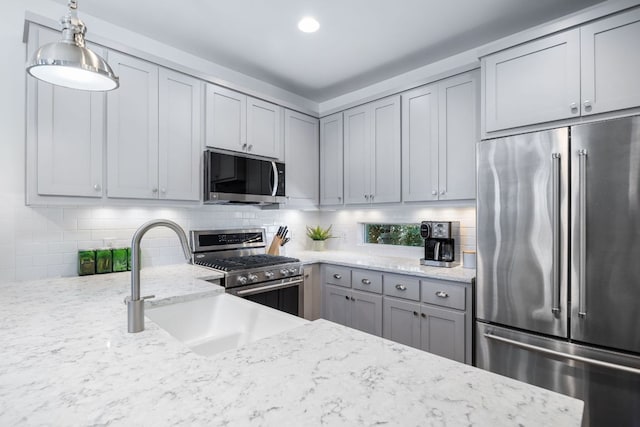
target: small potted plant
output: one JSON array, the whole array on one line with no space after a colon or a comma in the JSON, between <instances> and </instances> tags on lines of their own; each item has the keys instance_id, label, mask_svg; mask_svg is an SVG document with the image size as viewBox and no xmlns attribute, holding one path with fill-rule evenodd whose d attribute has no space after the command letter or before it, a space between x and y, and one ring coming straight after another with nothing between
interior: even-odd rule
<instances>
[{"instance_id":1,"label":"small potted plant","mask_svg":"<svg viewBox=\"0 0 640 427\"><path fill-rule=\"evenodd\" d=\"M307 235L312 241L312 250L319 251L325 250L325 244L326 240L335 237L331 235L331 225L325 229L318 225L319 226L313 227L306 226L307 231Z\"/></svg>"}]
</instances>

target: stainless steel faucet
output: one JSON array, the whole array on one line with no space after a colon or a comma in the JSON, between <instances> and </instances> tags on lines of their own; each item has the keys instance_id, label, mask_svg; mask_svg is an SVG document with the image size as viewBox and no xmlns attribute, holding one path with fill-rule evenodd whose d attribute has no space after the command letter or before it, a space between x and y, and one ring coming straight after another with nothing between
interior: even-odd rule
<instances>
[{"instance_id":1,"label":"stainless steel faucet","mask_svg":"<svg viewBox=\"0 0 640 427\"><path fill-rule=\"evenodd\" d=\"M171 229L176 232L180 241L186 259L191 260L191 252L189 246L187 237L184 231L179 225L172 221L163 219L152 220L145 223L137 229L133 236L131 246L131 296L125 299L128 315L128 333L134 333L144 331L144 299L153 298L153 296L140 297L140 243L142 238L146 232L153 228L163 226Z\"/></svg>"}]
</instances>

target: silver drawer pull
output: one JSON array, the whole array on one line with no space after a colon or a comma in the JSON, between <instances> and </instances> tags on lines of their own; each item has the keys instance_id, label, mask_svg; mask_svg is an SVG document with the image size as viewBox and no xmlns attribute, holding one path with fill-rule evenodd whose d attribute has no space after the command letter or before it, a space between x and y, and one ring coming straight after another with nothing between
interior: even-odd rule
<instances>
[{"instance_id":1,"label":"silver drawer pull","mask_svg":"<svg viewBox=\"0 0 640 427\"><path fill-rule=\"evenodd\" d=\"M342 276L341 275L336 273L336 274L333 275L334 278L338 280L342 279Z\"/></svg>"},{"instance_id":2,"label":"silver drawer pull","mask_svg":"<svg viewBox=\"0 0 640 427\"><path fill-rule=\"evenodd\" d=\"M444 298L448 298L449 296L446 292L442 291L438 291L434 293L437 297Z\"/></svg>"},{"instance_id":3,"label":"silver drawer pull","mask_svg":"<svg viewBox=\"0 0 640 427\"><path fill-rule=\"evenodd\" d=\"M362 279L361 282L365 285L370 285L371 283L372 282L368 279Z\"/></svg>"},{"instance_id":4,"label":"silver drawer pull","mask_svg":"<svg viewBox=\"0 0 640 427\"><path fill-rule=\"evenodd\" d=\"M406 291L407 289L408 288L404 285L400 284L396 284L395 287L397 290L402 291Z\"/></svg>"}]
</instances>

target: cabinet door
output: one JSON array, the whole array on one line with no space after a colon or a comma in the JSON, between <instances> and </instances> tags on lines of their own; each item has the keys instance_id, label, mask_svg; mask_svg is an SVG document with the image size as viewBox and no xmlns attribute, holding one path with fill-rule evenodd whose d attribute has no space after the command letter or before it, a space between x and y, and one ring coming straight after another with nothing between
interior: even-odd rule
<instances>
[{"instance_id":1,"label":"cabinet door","mask_svg":"<svg viewBox=\"0 0 640 427\"><path fill-rule=\"evenodd\" d=\"M640 81L637 76L640 68L640 50L637 45L640 38L640 9L632 11L586 25L581 28L582 114L587 115L640 106Z\"/></svg>"},{"instance_id":2,"label":"cabinet door","mask_svg":"<svg viewBox=\"0 0 640 427\"><path fill-rule=\"evenodd\" d=\"M421 309L421 348L434 354L464 363L465 359L465 313L452 310L442 309L430 306L423 305Z\"/></svg>"},{"instance_id":3,"label":"cabinet door","mask_svg":"<svg viewBox=\"0 0 640 427\"><path fill-rule=\"evenodd\" d=\"M322 311L324 319L346 326L351 326L351 293L350 289L324 284L324 294Z\"/></svg>"},{"instance_id":4,"label":"cabinet door","mask_svg":"<svg viewBox=\"0 0 640 427\"><path fill-rule=\"evenodd\" d=\"M160 69L159 76L159 193L160 199L183 200L200 200L200 154L202 150L201 135L202 84L198 79L165 69Z\"/></svg>"},{"instance_id":5,"label":"cabinet door","mask_svg":"<svg viewBox=\"0 0 640 427\"><path fill-rule=\"evenodd\" d=\"M335 205L343 203L343 116L341 112L330 116L320 119L320 205Z\"/></svg>"},{"instance_id":6,"label":"cabinet door","mask_svg":"<svg viewBox=\"0 0 640 427\"><path fill-rule=\"evenodd\" d=\"M145 61L114 52L109 52L109 63L120 78L120 88L108 93L107 102L107 166L108 184L107 193L109 197L138 198L158 198L158 67Z\"/></svg>"},{"instance_id":7,"label":"cabinet door","mask_svg":"<svg viewBox=\"0 0 640 427\"><path fill-rule=\"evenodd\" d=\"M401 197L401 140L400 117L400 96L395 96L372 103L371 110L372 129L371 134L371 152L372 163L370 199L371 203L378 203L399 202Z\"/></svg>"},{"instance_id":8,"label":"cabinet door","mask_svg":"<svg viewBox=\"0 0 640 427\"><path fill-rule=\"evenodd\" d=\"M37 80L37 191L39 195L102 197L103 152L104 132L104 93L75 90L57 86ZM60 39L60 33L40 28L37 32L39 45L55 42ZM105 52L96 46L89 46L102 56Z\"/></svg>"},{"instance_id":9,"label":"cabinet door","mask_svg":"<svg viewBox=\"0 0 640 427\"><path fill-rule=\"evenodd\" d=\"M420 348L420 342L421 338L420 331L420 304L416 303L398 300L393 298L385 297L383 305L383 316L384 322L383 337L399 343L407 345L416 348Z\"/></svg>"},{"instance_id":10,"label":"cabinet door","mask_svg":"<svg viewBox=\"0 0 640 427\"><path fill-rule=\"evenodd\" d=\"M475 199L476 187L476 167L475 148L479 138L478 118L479 114L478 85L477 72L473 72L454 77L443 81L439 85L439 147L438 151L439 163L438 196L440 200Z\"/></svg>"},{"instance_id":11,"label":"cabinet door","mask_svg":"<svg viewBox=\"0 0 640 427\"><path fill-rule=\"evenodd\" d=\"M247 97L242 94L210 84L206 84L206 97L205 140L208 147L218 148L236 151L242 151L247 147L246 128L246 107Z\"/></svg>"},{"instance_id":12,"label":"cabinet door","mask_svg":"<svg viewBox=\"0 0 640 427\"><path fill-rule=\"evenodd\" d=\"M370 152L370 107L365 105L348 110L344 112L344 196L345 204L360 204L369 202L370 190L371 157Z\"/></svg>"},{"instance_id":13,"label":"cabinet door","mask_svg":"<svg viewBox=\"0 0 640 427\"><path fill-rule=\"evenodd\" d=\"M317 206L319 189L319 146L318 119L313 118L290 110L285 110L285 134L286 192L288 203L299 206L306 204L310 206Z\"/></svg>"},{"instance_id":14,"label":"cabinet door","mask_svg":"<svg viewBox=\"0 0 640 427\"><path fill-rule=\"evenodd\" d=\"M580 84L580 47L579 28L538 40L491 55L483 59L483 68L485 72L485 109L486 131L488 132L579 116Z\"/></svg>"},{"instance_id":15,"label":"cabinet door","mask_svg":"<svg viewBox=\"0 0 640 427\"><path fill-rule=\"evenodd\" d=\"M247 146L246 151L252 154L280 159L282 156L282 139L280 125L281 125L282 107L255 98L247 97L247 118L246 122L247 128Z\"/></svg>"},{"instance_id":16,"label":"cabinet door","mask_svg":"<svg viewBox=\"0 0 640 427\"><path fill-rule=\"evenodd\" d=\"M402 192L404 201L422 201L437 200L438 196L438 86L434 84L416 89L402 94L402 159L403 163L402 176Z\"/></svg>"},{"instance_id":17,"label":"cabinet door","mask_svg":"<svg viewBox=\"0 0 640 427\"><path fill-rule=\"evenodd\" d=\"M365 292L357 291L353 290L351 298L352 303L351 310L351 327L377 336L382 336L382 296Z\"/></svg>"}]
</instances>

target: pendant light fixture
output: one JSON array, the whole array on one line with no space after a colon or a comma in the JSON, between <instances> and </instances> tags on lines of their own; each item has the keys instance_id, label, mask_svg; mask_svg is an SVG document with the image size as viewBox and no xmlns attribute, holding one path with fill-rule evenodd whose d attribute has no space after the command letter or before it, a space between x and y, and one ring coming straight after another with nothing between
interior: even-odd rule
<instances>
[{"instance_id":1,"label":"pendant light fixture","mask_svg":"<svg viewBox=\"0 0 640 427\"><path fill-rule=\"evenodd\" d=\"M61 18L62 27L62 38L59 42L43 45L36 51L26 67L26 71L35 78L57 85L75 89L91 91L107 91L115 89L119 86L119 79L105 60L94 52L85 46L85 39L86 27L83 21L78 18L77 11L77 0L69 0L68 4L69 10L66 16Z\"/></svg>"}]
</instances>

